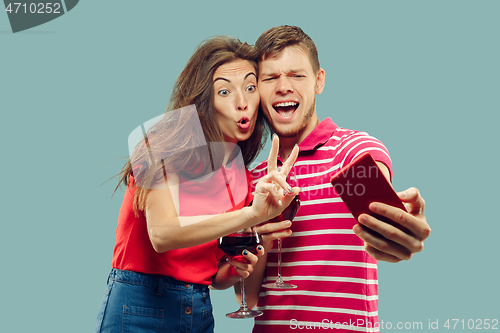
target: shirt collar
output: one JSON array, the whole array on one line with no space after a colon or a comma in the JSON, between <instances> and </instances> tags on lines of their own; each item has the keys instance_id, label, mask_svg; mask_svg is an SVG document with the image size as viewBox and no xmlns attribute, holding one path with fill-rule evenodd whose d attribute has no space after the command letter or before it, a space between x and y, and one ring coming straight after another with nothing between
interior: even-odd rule
<instances>
[{"instance_id":1,"label":"shirt collar","mask_svg":"<svg viewBox=\"0 0 500 333\"><path fill-rule=\"evenodd\" d=\"M332 136L334 132L338 127L332 120L332 119L328 117L319 123L310 134L299 144L300 151L313 150L322 145L326 143Z\"/></svg>"}]
</instances>

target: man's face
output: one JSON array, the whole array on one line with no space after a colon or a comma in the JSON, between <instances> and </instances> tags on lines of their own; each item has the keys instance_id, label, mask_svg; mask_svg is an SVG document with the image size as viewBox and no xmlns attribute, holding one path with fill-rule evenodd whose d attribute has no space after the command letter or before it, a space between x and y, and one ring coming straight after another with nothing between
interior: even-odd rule
<instances>
[{"instance_id":1,"label":"man's face","mask_svg":"<svg viewBox=\"0 0 500 333\"><path fill-rule=\"evenodd\" d=\"M281 137L296 138L298 143L305 138L314 128L317 124L316 119L315 96L323 91L325 76L324 69L314 72L310 61L308 52L300 46L294 45L287 47L277 54L259 62L259 76L258 87L260 94L262 108L277 134Z\"/></svg>"}]
</instances>

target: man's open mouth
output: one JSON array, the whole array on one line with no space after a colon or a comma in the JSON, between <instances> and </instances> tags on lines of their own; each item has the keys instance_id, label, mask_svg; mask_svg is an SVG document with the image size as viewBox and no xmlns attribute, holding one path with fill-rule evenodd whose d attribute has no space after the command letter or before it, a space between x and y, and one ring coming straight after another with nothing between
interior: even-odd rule
<instances>
[{"instance_id":1,"label":"man's open mouth","mask_svg":"<svg viewBox=\"0 0 500 333\"><path fill-rule=\"evenodd\" d=\"M299 103L289 101L291 102L281 102L274 104L273 103L273 107L277 113L284 117L290 117L295 111L298 107Z\"/></svg>"}]
</instances>

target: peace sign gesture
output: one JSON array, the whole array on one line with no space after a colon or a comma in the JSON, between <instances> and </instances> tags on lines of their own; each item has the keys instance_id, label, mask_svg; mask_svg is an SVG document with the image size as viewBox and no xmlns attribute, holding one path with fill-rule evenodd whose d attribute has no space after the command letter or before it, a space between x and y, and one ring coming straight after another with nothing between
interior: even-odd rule
<instances>
[{"instance_id":1,"label":"peace sign gesture","mask_svg":"<svg viewBox=\"0 0 500 333\"><path fill-rule=\"evenodd\" d=\"M277 159L279 148L279 139L277 135L273 135L272 145L267 163L267 175L260 179L256 186L252 208L254 210L254 214L264 220L268 220L273 218L280 214L291 202L294 197L301 191L299 187L292 188L286 181L287 176L296 160L299 150L297 144L293 149L279 171L277 165Z\"/></svg>"}]
</instances>

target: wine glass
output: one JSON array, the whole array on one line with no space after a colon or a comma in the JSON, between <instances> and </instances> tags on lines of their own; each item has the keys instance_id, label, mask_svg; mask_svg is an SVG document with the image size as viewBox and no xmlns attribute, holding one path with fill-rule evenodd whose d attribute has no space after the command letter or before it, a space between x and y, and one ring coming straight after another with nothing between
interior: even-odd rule
<instances>
[{"instance_id":1,"label":"wine glass","mask_svg":"<svg viewBox=\"0 0 500 333\"><path fill-rule=\"evenodd\" d=\"M257 255L256 246L262 243L262 237L252 228L241 230L235 233L219 238L218 246L230 259L245 263L249 261L242 255L242 251L245 249ZM240 282L242 302L238 311L226 314L227 317L232 318L251 318L259 316L263 314L263 311L252 310L248 309L245 298L244 279L242 276Z\"/></svg>"},{"instance_id":2,"label":"wine glass","mask_svg":"<svg viewBox=\"0 0 500 333\"><path fill-rule=\"evenodd\" d=\"M293 289L298 287L292 284L286 283L283 280L281 274L281 258L282 240L280 237L278 240L278 267L277 278L275 282L262 284L262 287L268 288L281 289ZM286 220L292 221L300 207L300 198L298 193L288 207L279 215L271 220L271 222L278 222ZM298 186L296 177L294 173L290 172L287 178L287 182L290 186L294 187Z\"/></svg>"}]
</instances>

